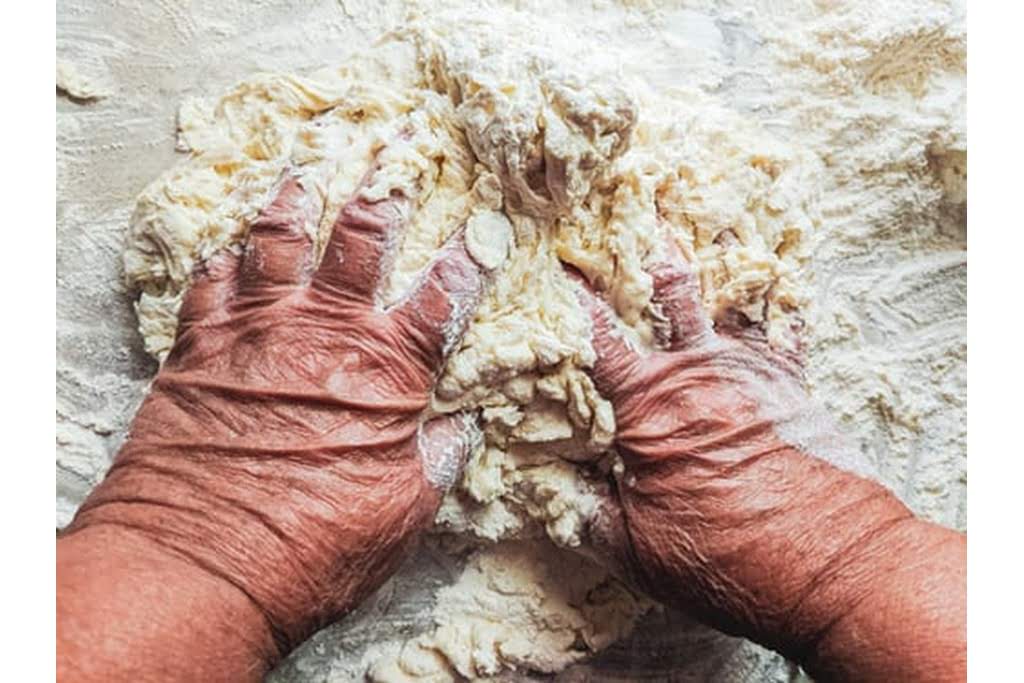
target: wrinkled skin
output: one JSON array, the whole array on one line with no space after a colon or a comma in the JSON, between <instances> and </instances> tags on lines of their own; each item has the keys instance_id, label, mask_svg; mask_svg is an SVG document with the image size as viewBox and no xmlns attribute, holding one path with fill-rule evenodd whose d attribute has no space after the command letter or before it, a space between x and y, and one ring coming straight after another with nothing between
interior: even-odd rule
<instances>
[{"instance_id":1,"label":"wrinkled skin","mask_svg":"<svg viewBox=\"0 0 1024 683\"><path fill-rule=\"evenodd\" d=\"M273 202L252 226L244 251L221 253L199 274L183 305L178 337L111 470L57 543L58 678L62 680L255 681L308 633L347 612L388 577L437 510L442 489L453 481L477 431L462 415L428 420L428 397L445 357L480 296L484 278L456 234L407 300L385 312L375 303L390 249L411 200L399 195L374 203L356 197L343 208L319 266L303 226L320 215L319 200L292 176L285 176ZM654 269L656 301L665 317L665 350L642 354L622 340L608 306L583 285L579 297L594 321L595 384L614 405L624 465L590 531L596 548L634 584L722 629L760 641L805 664L820 679L887 681L963 680L965 665L965 536L919 521L883 487L829 463L849 464L831 428L805 396L797 361L773 352L757 331L732 318L713 326L701 309L695 280L677 258Z\"/></svg>"},{"instance_id":2,"label":"wrinkled skin","mask_svg":"<svg viewBox=\"0 0 1024 683\"><path fill-rule=\"evenodd\" d=\"M670 246L668 261L654 267L655 301L666 321L666 348L649 354L636 350L616 331L613 314L576 273L581 301L592 316L597 363L592 373L596 386L615 406L618 450L625 464L591 529L596 546L631 581L667 604L679 607L724 631L756 640L800 662L820 680L963 681L966 670L966 536L919 520L882 485L829 464L854 465L837 431L805 393L800 365L794 355L773 351L761 331L731 313L713 325L701 306L697 280Z\"/></svg>"},{"instance_id":3,"label":"wrinkled skin","mask_svg":"<svg viewBox=\"0 0 1024 683\"><path fill-rule=\"evenodd\" d=\"M398 194L376 204L356 197L343 208L318 267L305 225L318 222L322 206L318 196L290 174L284 176L274 199L253 224L244 251L218 253L196 279L182 307L178 337L132 425L126 442L106 478L87 500L58 544L58 574L81 590L68 589L58 600L69 612L61 639L71 660L72 601L84 591L113 590L77 573L86 534L115 533L100 540L130 563L161 554L228 582L251 602L266 621L273 643L256 642L261 660L250 673L259 673L317 628L347 612L391 575L420 531L430 525L445 487L451 484L478 432L473 419L459 415L426 420L429 396L444 360L445 340L458 339L468 319L454 313L473 309L481 293L484 275L468 255L460 231L443 250L407 299L386 312L374 303L393 242L411 202ZM175 669L172 662L157 679L238 679L238 670ZM126 675L125 670L82 669L80 659L63 670L69 679ZM176 581L178 569L157 569Z\"/></svg>"}]
</instances>

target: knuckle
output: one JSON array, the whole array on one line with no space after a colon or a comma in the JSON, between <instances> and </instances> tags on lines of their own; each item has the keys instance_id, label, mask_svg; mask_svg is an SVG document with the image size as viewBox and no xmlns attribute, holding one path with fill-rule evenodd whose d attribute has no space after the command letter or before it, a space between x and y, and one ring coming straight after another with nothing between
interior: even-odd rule
<instances>
[{"instance_id":1,"label":"knuckle","mask_svg":"<svg viewBox=\"0 0 1024 683\"><path fill-rule=\"evenodd\" d=\"M462 250L446 250L432 267L430 277L444 290L449 292L475 289L479 280L477 268L465 258Z\"/></svg>"},{"instance_id":2,"label":"knuckle","mask_svg":"<svg viewBox=\"0 0 1024 683\"><path fill-rule=\"evenodd\" d=\"M263 211L253 222L250 227L250 235L255 236L261 234L287 233L294 232L299 226L299 222L295 216L277 210L269 209Z\"/></svg>"},{"instance_id":3,"label":"knuckle","mask_svg":"<svg viewBox=\"0 0 1024 683\"><path fill-rule=\"evenodd\" d=\"M342 224L345 228L382 237L392 228L396 218L389 202L382 202L375 204L369 204L358 199L347 203L342 209L339 217Z\"/></svg>"},{"instance_id":4,"label":"knuckle","mask_svg":"<svg viewBox=\"0 0 1024 683\"><path fill-rule=\"evenodd\" d=\"M673 264L661 264L652 271L656 296L664 298L680 295L689 291L695 283L693 275L690 271Z\"/></svg>"}]
</instances>

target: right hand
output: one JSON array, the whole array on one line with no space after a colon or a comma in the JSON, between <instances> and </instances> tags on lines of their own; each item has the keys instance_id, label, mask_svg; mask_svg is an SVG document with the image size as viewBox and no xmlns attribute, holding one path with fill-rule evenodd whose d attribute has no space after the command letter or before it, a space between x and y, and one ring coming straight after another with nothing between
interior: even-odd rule
<instances>
[{"instance_id":1,"label":"right hand","mask_svg":"<svg viewBox=\"0 0 1024 683\"><path fill-rule=\"evenodd\" d=\"M762 331L733 314L714 325L703 309L696 277L678 254L653 269L654 302L667 320L667 348L647 353L634 348L616 328L614 313L576 273L581 302L591 316L597 361L591 373L597 389L613 404L617 425L616 447L625 469L615 476L591 528L592 543L633 585L727 633L745 636L780 651L826 677L844 678L899 673L901 680L918 680L920 659L907 658L894 669L885 652L874 658L870 640L849 635L888 611L890 617L913 616L915 606L896 616L890 611L934 578L921 570L919 559L941 551L954 580L963 567L944 545L963 546L963 535L921 522L883 486L846 470L861 471L835 427L805 392L799 358L772 349ZM927 624L906 627L908 647L914 648L936 637ZM953 601L950 638L955 645L962 627Z\"/></svg>"}]
</instances>

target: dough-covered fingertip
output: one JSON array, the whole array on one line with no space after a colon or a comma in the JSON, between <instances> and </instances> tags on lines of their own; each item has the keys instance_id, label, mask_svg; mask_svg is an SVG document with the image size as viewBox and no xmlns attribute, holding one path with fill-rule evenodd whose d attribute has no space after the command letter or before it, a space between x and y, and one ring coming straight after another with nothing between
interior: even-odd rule
<instances>
[{"instance_id":1,"label":"dough-covered fingertip","mask_svg":"<svg viewBox=\"0 0 1024 683\"><path fill-rule=\"evenodd\" d=\"M469 412L463 412L432 419L422 426L419 438L419 449L423 464L424 474L429 483L438 491L445 492L455 485L468 458L483 445L483 434L480 428L477 414Z\"/></svg>"}]
</instances>

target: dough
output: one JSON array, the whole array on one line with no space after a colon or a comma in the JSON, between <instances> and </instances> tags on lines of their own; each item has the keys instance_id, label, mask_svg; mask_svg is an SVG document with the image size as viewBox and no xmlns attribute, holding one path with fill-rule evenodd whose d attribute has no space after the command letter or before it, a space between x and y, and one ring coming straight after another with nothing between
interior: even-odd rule
<instances>
[{"instance_id":1,"label":"dough","mask_svg":"<svg viewBox=\"0 0 1024 683\"><path fill-rule=\"evenodd\" d=\"M177 310L194 266L223 246L240 240L286 164L318 178L329 200L318 234L321 244L341 203L350 196L377 151L387 172L366 194L380 195L401 184L420 204L404 239L385 301L399 299L450 232L469 220L470 249L485 250L494 242L487 232L507 229L493 211L504 211L515 235L510 261L496 280L438 386L434 408L442 412L479 408L487 425L488 448L467 471L460 497L467 512L461 521L453 518L453 500L441 517L489 540L518 534L538 520L565 546L579 543L576 504L543 505L564 490L576 501L580 483L541 484L578 471L565 462L591 462L607 449L614 433L614 415L584 372L593 361L587 322L557 260L571 262L607 292L627 330L640 344L653 344L658 316L650 307L651 283L643 265L659 254L661 228L671 235L699 273L709 310L736 306L754 321L765 322L777 343L790 343L805 299L797 273L806 234L813 229L813 163L697 93L654 93L633 82L634 92L596 63L577 73L572 55L553 55L530 45L534 26L506 17L441 19L389 36L377 50L307 77L265 73L246 80L218 100L189 100L180 109L180 141L190 158L151 183L139 197L124 258L128 282L141 291L137 311L147 351L162 359L173 341ZM413 131L409 139L396 144L398 130Z\"/></svg>"},{"instance_id":2,"label":"dough","mask_svg":"<svg viewBox=\"0 0 1024 683\"><path fill-rule=\"evenodd\" d=\"M442 682L490 677L510 667L520 666L544 673L557 672L629 633L638 618L654 604L630 592L597 566L572 553L541 544L513 541L476 555L456 583L439 591L437 604L434 611L435 630L382 653L371 653L368 679L378 683L408 680Z\"/></svg>"},{"instance_id":3,"label":"dough","mask_svg":"<svg viewBox=\"0 0 1024 683\"><path fill-rule=\"evenodd\" d=\"M374 157L384 170L366 196L381 196L400 186L418 205L396 259L384 304L398 300L451 232L468 222L468 247L481 262L500 263L511 232L508 256L438 384L433 408L438 411L481 410L486 444L473 456L457 489L447 496L437 519L440 529L485 543L543 538L568 549L585 543L585 521L596 504L590 478L612 466L613 412L585 372L594 361L587 320L558 261L570 262L606 293L635 344L656 346L659 320L644 265L660 257L663 234L674 241L699 275L705 304L712 314L731 306L765 327L775 345L796 344L806 297L799 273L808 238L818 222L814 207L818 163L699 91L654 88L630 74L595 42L563 43L556 27L539 26L508 9L412 17L405 29L386 35L374 50L310 75L256 74L217 99L191 99L180 107L179 141L188 158L147 186L138 199L124 259L127 282L141 292L136 308L146 349L162 360L173 341L178 308L194 267L222 247L239 241L284 167L294 166L320 186L327 205L315 237L321 247L339 207L352 194ZM479 611L555 620L530 649L517 644L515 628L482 637L440 617L438 630L410 644L396 661L375 667L377 678L416 677L412 659L427 657L441 669L493 674L505 666L552 670L573 661L564 644L585 633L582 652L594 651L631 627L641 603L597 568L568 573L559 581L529 563L546 555L533 544L517 542L483 549L461 580L461 600L482 600L500 578L514 586L506 602L482 602ZM565 595L595 585L611 586L605 609L568 608Z\"/></svg>"}]
</instances>

